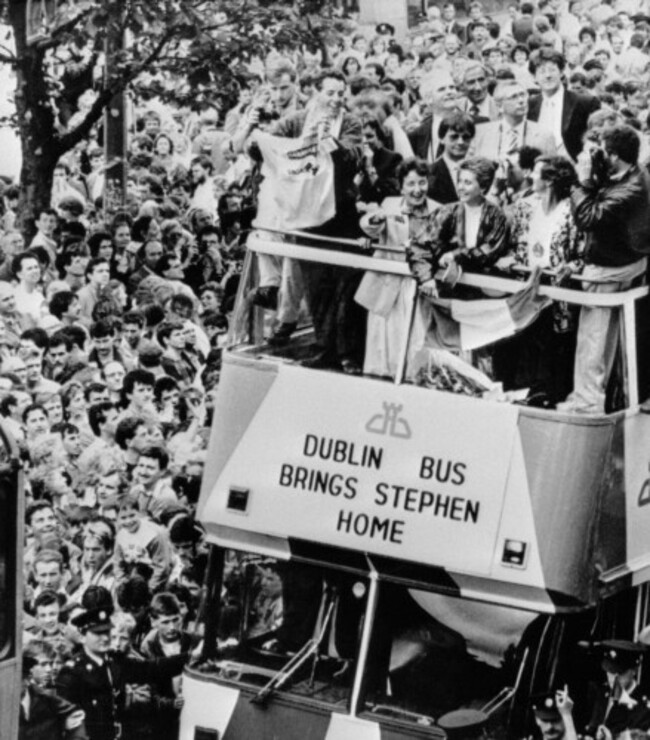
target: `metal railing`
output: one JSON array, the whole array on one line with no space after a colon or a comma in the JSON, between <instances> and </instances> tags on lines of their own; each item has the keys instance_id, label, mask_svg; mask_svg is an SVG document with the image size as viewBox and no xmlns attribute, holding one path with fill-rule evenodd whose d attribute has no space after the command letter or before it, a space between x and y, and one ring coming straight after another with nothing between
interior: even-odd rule
<instances>
[{"instance_id":1,"label":"metal railing","mask_svg":"<svg viewBox=\"0 0 650 740\"><path fill-rule=\"evenodd\" d=\"M250 254L268 255L352 269L370 271L415 279L405 261L374 256L370 253L374 248L386 252L398 252L404 254L404 249L386 247L374 244L367 239L336 239L323 237L304 232L275 232L256 230L249 235L247 244ZM637 301L647 296L649 291L647 286L634 287L621 292L597 293L553 285L539 284L538 294L552 300L580 306L620 309L622 313L622 340L627 384L627 406L633 408L638 406L638 371L636 345L636 328L635 305ZM459 279L458 284L486 291L486 297L496 294L503 296L511 295L523 289L522 280L505 276L464 272ZM411 308L408 330L400 356L399 368L395 378L397 385L404 381L411 327L418 298L417 293ZM569 279L576 284L600 282L595 280L587 280L573 274ZM553 276L552 270L545 270L544 274ZM518 268L518 272L530 272L525 268ZM443 277L441 272L436 277ZM363 250L369 254L359 253Z\"/></svg>"}]
</instances>

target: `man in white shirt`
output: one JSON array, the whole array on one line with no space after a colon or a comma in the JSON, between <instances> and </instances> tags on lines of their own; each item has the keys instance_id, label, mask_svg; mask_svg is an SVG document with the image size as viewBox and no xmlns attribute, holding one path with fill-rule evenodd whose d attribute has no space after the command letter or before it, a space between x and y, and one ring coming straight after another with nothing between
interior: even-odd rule
<instances>
[{"instance_id":1,"label":"man in white shirt","mask_svg":"<svg viewBox=\"0 0 650 740\"><path fill-rule=\"evenodd\" d=\"M16 310L22 315L30 320L34 326L38 324L44 313L47 313L44 296L39 286L41 278L41 268L37 258L32 252L23 252L15 257L12 264L12 268L18 282L14 293Z\"/></svg>"},{"instance_id":2,"label":"man in white shirt","mask_svg":"<svg viewBox=\"0 0 650 740\"><path fill-rule=\"evenodd\" d=\"M494 160L501 160L515 156L523 145L539 149L542 154L553 155L556 150L555 139L551 132L542 128L538 123L526 119L528 108L528 94L525 88L515 81L504 81L498 85L494 92L494 99L501 114L500 120L478 125L473 148L474 155Z\"/></svg>"},{"instance_id":3,"label":"man in white shirt","mask_svg":"<svg viewBox=\"0 0 650 740\"><path fill-rule=\"evenodd\" d=\"M52 209L43 209L40 213L36 222L37 232L30 244L30 248L38 246L44 247L47 251L53 264L56 257L57 243L53 236L58 222L58 216L56 210Z\"/></svg>"},{"instance_id":4,"label":"man in white shirt","mask_svg":"<svg viewBox=\"0 0 650 740\"><path fill-rule=\"evenodd\" d=\"M217 208L217 202L214 194L213 173L213 165L211 160L205 155L200 155L192 159L190 173L192 182L193 192L190 204L190 209L202 208L212 215L216 214Z\"/></svg>"}]
</instances>

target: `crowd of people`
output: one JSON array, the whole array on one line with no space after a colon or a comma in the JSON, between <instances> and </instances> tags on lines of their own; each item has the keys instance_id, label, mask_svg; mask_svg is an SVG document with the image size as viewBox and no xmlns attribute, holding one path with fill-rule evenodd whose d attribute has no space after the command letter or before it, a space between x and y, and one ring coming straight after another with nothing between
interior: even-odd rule
<instances>
[{"instance_id":1,"label":"crowd of people","mask_svg":"<svg viewBox=\"0 0 650 740\"><path fill-rule=\"evenodd\" d=\"M326 48L280 49L250 63L232 106L220 98L197 112L152 100L138 102L128 145L128 189L124 209L105 218L102 205L105 160L99 131L60 159L54 173L51 203L38 214L32 239L20 216L20 185L3 182L0 274L0 416L19 446L26 474L27 506L24 684L21 721L26 733L39 716L39 701L54 709L61 737L124 737L175 737L182 698L177 677L196 645L198 600L206 566L202 532L194 520L225 339L235 302L248 233L255 221L269 147L265 136L307 139L332 162L332 216L310 228L314 237L371 237L378 256L407 261L416 281L283 258L260 259L260 283L246 298L274 317L268 342L277 348L289 343L303 313L310 313L316 341L306 366L393 377L415 290L424 298L414 330L424 337L433 319L429 302L454 290L462 271L494 270L516 277L540 267L558 286L579 275L570 286L595 293L619 291L646 280L650 230L649 147L650 18L634 0L526 0L510 6L507 21L498 24L474 1L462 22L453 3L431 4L425 21L399 41L388 23L369 31L353 24ZM492 351L489 366L507 388L527 387L563 412L603 412L618 341L618 316L611 308L554 303L526 331ZM275 626L283 620L277 577L261 608ZM72 103L68 120L73 122L93 93ZM56 685L58 705L41 693Z\"/></svg>"}]
</instances>

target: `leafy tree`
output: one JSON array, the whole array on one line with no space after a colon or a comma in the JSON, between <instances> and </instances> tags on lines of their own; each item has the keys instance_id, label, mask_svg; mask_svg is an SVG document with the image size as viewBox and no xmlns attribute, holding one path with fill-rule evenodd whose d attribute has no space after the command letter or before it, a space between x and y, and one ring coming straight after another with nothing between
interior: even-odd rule
<instances>
[{"instance_id":1,"label":"leafy tree","mask_svg":"<svg viewBox=\"0 0 650 740\"><path fill-rule=\"evenodd\" d=\"M16 74L16 122L23 149L22 189L24 198L20 208L24 225L30 225L40 209L49 205L54 167L59 158L89 136L115 97L129 89L138 96L153 95L194 106L233 98L237 80L253 57L263 57L273 48L293 49L303 44L321 48L326 56L328 43L342 22L329 0L307 0L303 2L265 2L261 0L67 0L45 0L46 14L38 18L43 0L3 0L6 20L13 28L16 51L0 46L0 61L12 64ZM79 113L79 101L89 89L93 91L92 102ZM102 58L110 61L102 74L96 72L103 69Z\"/></svg>"}]
</instances>

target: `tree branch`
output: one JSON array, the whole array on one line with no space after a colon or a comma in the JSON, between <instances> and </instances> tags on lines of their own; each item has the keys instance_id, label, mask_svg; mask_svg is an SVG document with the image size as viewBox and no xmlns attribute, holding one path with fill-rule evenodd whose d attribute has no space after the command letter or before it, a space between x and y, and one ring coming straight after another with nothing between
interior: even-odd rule
<instances>
[{"instance_id":1,"label":"tree branch","mask_svg":"<svg viewBox=\"0 0 650 740\"><path fill-rule=\"evenodd\" d=\"M98 122L114 96L122 92L148 67L159 58L164 47L173 35L173 29L161 38L159 42L145 59L122 76L118 78L100 92L83 121L72 130L58 137L56 149L61 155L75 146L78 142L87 137L94 125Z\"/></svg>"}]
</instances>

